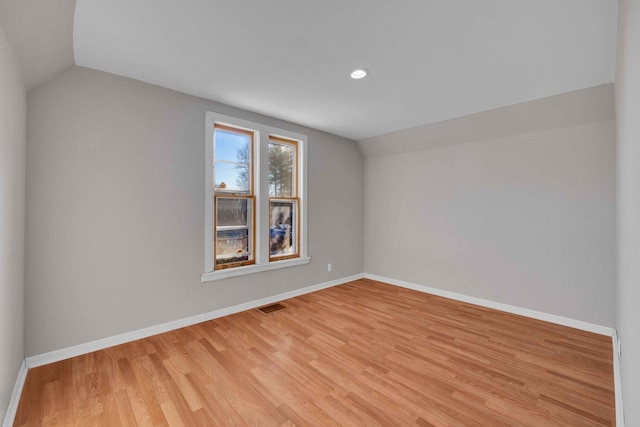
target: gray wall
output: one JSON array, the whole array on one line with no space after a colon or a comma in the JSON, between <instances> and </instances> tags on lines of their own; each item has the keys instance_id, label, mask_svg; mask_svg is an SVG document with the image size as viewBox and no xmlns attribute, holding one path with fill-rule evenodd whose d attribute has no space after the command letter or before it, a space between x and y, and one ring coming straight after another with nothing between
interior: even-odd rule
<instances>
[{"instance_id":1,"label":"gray wall","mask_svg":"<svg viewBox=\"0 0 640 427\"><path fill-rule=\"evenodd\" d=\"M26 355L30 356L214 310L363 272L363 160L355 142L313 130L263 117L148 84L76 66L28 94L26 289ZM211 110L307 134L309 139L308 250L311 264L200 284L204 261L205 111ZM327 273L327 263L333 263L333 272Z\"/></svg>"},{"instance_id":2,"label":"gray wall","mask_svg":"<svg viewBox=\"0 0 640 427\"><path fill-rule=\"evenodd\" d=\"M0 26L0 421L4 418L7 406L24 354L24 311L24 259L25 169L26 126L26 94L20 75L17 62L7 42L4 32Z\"/></svg>"},{"instance_id":3,"label":"gray wall","mask_svg":"<svg viewBox=\"0 0 640 427\"><path fill-rule=\"evenodd\" d=\"M617 326L622 345L621 364L621 374L626 426L640 426L640 312L638 308L640 304L640 61L640 2L633 0L622 0L619 4L619 22L616 83L616 126L618 142L618 251Z\"/></svg>"},{"instance_id":4,"label":"gray wall","mask_svg":"<svg viewBox=\"0 0 640 427\"><path fill-rule=\"evenodd\" d=\"M578 98L606 104L613 102L612 86L593 88L594 94L571 94L540 102L537 107L516 106L415 129L359 142L365 158L365 272L607 326L613 326L615 315L615 133L612 104L604 114L599 106L585 106L581 115L554 124L571 126L469 142L461 139L440 140L441 128L477 130L478 136L496 133L485 123L503 115L505 128L512 127L518 110L527 112L531 119L520 119L528 128L551 108L559 115ZM399 155L382 151L380 142L386 138L388 147ZM415 151L420 135L426 149ZM599 121L589 122L595 116Z\"/></svg>"}]
</instances>

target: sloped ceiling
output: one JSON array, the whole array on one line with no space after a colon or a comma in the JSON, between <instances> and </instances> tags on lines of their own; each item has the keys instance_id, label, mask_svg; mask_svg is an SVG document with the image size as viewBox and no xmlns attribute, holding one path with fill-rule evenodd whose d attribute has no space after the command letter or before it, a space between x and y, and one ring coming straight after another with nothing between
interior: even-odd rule
<instances>
[{"instance_id":1,"label":"sloped ceiling","mask_svg":"<svg viewBox=\"0 0 640 427\"><path fill-rule=\"evenodd\" d=\"M485 111L461 117L405 129L388 134L358 140L357 144L364 157L372 157L385 156L475 141L492 140L554 129L576 126L615 118L615 95L614 84L610 83L522 103Z\"/></svg>"},{"instance_id":2,"label":"sloped ceiling","mask_svg":"<svg viewBox=\"0 0 640 427\"><path fill-rule=\"evenodd\" d=\"M334 0L312 1L288 0L54 0L0 0L0 23L21 60L29 89L36 86L74 62L79 65L125 76L358 140L369 137L612 82L614 77L617 0ZM351 81L347 72L356 67L367 67L371 75L361 81Z\"/></svg>"},{"instance_id":3,"label":"sloped ceiling","mask_svg":"<svg viewBox=\"0 0 640 427\"><path fill-rule=\"evenodd\" d=\"M182 0L77 0L74 41L76 64L126 76L352 138L357 139L611 82L614 76L617 0L334 0L312 1L288 0ZM372 74L361 81L352 81L347 74L354 67L367 67Z\"/></svg>"}]
</instances>

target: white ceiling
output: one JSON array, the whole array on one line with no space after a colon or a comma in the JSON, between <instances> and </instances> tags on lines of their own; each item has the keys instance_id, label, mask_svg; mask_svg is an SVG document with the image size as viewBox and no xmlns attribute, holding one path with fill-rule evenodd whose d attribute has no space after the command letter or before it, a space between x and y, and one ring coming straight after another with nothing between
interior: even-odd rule
<instances>
[{"instance_id":1,"label":"white ceiling","mask_svg":"<svg viewBox=\"0 0 640 427\"><path fill-rule=\"evenodd\" d=\"M125 76L357 139L614 81L617 1L613 0L274 0L252 0L77 0L74 35L75 63ZM371 76L361 81L351 81L347 71L360 65L370 69Z\"/></svg>"},{"instance_id":2,"label":"white ceiling","mask_svg":"<svg viewBox=\"0 0 640 427\"><path fill-rule=\"evenodd\" d=\"M293 0L76 0L73 40L76 64L118 74L355 139L359 139L610 82L614 77L617 0L331 0L315 1ZM349 79L348 70L361 66L370 69L371 75L360 82Z\"/></svg>"}]
</instances>

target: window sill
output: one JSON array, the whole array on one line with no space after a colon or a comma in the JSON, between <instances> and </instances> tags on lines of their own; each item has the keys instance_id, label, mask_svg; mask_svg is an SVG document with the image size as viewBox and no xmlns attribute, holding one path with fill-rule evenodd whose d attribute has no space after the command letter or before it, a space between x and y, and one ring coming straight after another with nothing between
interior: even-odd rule
<instances>
[{"instance_id":1,"label":"window sill","mask_svg":"<svg viewBox=\"0 0 640 427\"><path fill-rule=\"evenodd\" d=\"M301 258L296 258L279 261L274 261L267 264L257 264L246 266L226 269L210 272L203 273L201 276L201 282L203 283L238 276L256 273L266 271L284 268L300 265L307 264L310 262L311 257L299 257Z\"/></svg>"}]
</instances>

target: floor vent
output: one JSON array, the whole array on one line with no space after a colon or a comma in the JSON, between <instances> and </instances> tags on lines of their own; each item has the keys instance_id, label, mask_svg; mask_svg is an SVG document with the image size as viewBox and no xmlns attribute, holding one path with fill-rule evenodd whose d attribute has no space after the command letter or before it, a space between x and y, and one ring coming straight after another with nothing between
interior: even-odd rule
<instances>
[{"instance_id":1,"label":"floor vent","mask_svg":"<svg viewBox=\"0 0 640 427\"><path fill-rule=\"evenodd\" d=\"M258 311L265 315L269 315L286 308L284 305L277 303L275 304L274 304L258 308Z\"/></svg>"}]
</instances>

